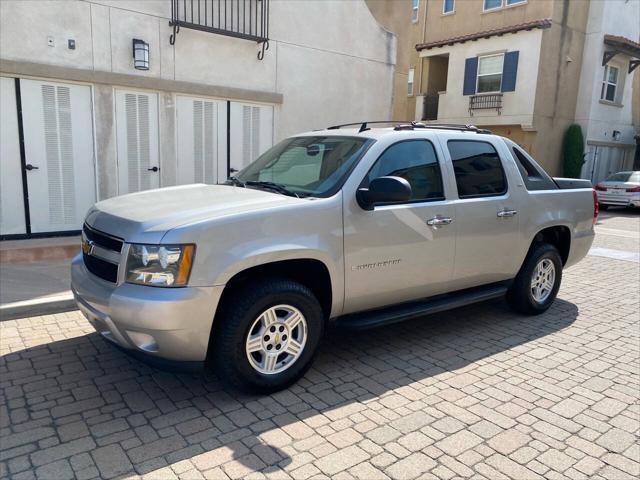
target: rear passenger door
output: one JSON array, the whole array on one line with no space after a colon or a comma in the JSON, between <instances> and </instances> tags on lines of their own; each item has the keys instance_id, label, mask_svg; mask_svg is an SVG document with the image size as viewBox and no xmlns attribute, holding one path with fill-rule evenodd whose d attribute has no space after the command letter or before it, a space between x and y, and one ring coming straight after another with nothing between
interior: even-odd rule
<instances>
[{"instance_id":1,"label":"rear passenger door","mask_svg":"<svg viewBox=\"0 0 640 480\"><path fill-rule=\"evenodd\" d=\"M452 289L461 289L513 278L517 270L513 263L519 240L519 227L515 196L515 185L509 185L505 162L498 153L499 146L488 140L480 139L461 139L459 135L446 137L446 144L442 146L452 162L458 198L453 202L456 221L456 246Z\"/></svg>"}]
</instances>

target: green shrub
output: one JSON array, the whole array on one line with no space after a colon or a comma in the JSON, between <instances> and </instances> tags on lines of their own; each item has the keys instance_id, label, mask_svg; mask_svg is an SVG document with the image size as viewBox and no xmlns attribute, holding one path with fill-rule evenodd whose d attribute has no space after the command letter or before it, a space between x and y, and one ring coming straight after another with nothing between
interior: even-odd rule
<instances>
[{"instance_id":1,"label":"green shrub","mask_svg":"<svg viewBox=\"0 0 640 480\"><path fill-rule=\"evenodd\" d=\"M570 178L579 178L580 176L582 166L584 163L584 144L582 130L580 125L574 124L569 126L564 136L563 149L563 176Z\"/></svg>"}]
</instances>

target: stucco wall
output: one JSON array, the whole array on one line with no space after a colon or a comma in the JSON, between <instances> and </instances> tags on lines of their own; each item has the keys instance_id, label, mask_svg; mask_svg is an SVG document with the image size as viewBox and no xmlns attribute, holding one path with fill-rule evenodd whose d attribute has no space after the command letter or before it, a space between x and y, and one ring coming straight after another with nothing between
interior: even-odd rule
<instances>
[{"instance_id":1,"label":"stucco wall","mask_svg":"<svg viewBox=\"0 0 640 480\"><path fill-rule=\"evenodd\" d=\"M182 28L173 47L168 41L172 28L168 25L171 10L169 0L68 0L42 1L3 0L0 5L0 72L12 76L31 75L85 81L94 85L99 199L115 194L115 123L113 119L113 87L149 88L159 92L160 155L162 165L175 165L175 93L189 93L249 101L274 102L275 112L274 141L298 132L354 120L385 118L390 116L396 54L396 37L376 21L364 1L316 0L295 1L270 0L270 47L261 62L256 57L258 48L254 42ZM140 38L150 44L150 70L144 71L133 69L132 38ZM162 171L164 185L174 184L173 167ZM68 38L76 41L75 51L67 48ZM55 47L46 45L49 36L54 39Z\"/></svg>"}]
</instances>

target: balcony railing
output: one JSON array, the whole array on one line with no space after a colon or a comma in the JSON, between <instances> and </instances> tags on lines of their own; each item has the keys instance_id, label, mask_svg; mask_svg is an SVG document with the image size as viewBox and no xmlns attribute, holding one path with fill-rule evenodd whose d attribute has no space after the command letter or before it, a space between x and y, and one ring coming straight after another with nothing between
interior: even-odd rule
<instances>
[{"instance_id":1,"label":"balcony railing","mask_svg":"<svg viewBox=\"0 0 640 480\"><path fill-rule=\"evenodd\" d=\"M438 120L438 116L439 94L434 95L425 95L423 99L423 107L422 120Z\"/></svg>"},{"instance_id":2,"label":"balcony railing","mask_svg":"<svg viewBox=\"0 0 640 480\"><path fill-rule=\"evenodd\" d=\"M171 20L169 25L173 27L173 32L170 38L170 43L174 45L179 28L186 28L258 42L261 47L257 55L260 60L264 57L264 51L268 49L269 29L269 0L171 0Z\"/></svg>"},{"instance_id":3,"label":"balcony railing","mask_svg":"<svg viewBox=\"0 0 640 480\"><path fill-rule=\"evenodd\" d=\"M488 110L493 109L497 110L497 114L501 114L503 93L497 93L495 94L488 94L474 95L470 96L469 103L469 112L472 117L474 110Z\"/></svg>"}]
</instances>

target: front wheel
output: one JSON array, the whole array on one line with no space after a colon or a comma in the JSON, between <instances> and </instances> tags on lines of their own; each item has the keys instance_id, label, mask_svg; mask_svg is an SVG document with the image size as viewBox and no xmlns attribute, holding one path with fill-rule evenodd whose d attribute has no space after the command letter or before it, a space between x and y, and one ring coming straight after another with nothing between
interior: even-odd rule
<instances>
[{"instance_id":1,"label":"front wheel","mask_svg":"<svg viewBox=\"0 0 640 480\"><path fill-rule=\"evenodd\" d=\"M310 366L322 336L324 323L323 312L317 299L309 289L300 283L286 279L272 278L248 285L226 299L220 315L216 317L217 328L215 328L210 348L211 358L221 379L244 391L259 393L268 393L286 388L301 378Z\"/></svg>"},{"instance_id":2,"label":"front wheel","mask_svg":"<svg viewBox=\"0 0 640 480\"><path fill-rule=\"evenodd\" d=\"M562 260L558 251L555 246L541 242L532 248L507 294L507 299L512 308L518 312L530 315L536 315L544 312L551 306L557 295L560 286L562 275Z\"/></svg>"}]
</instances>

